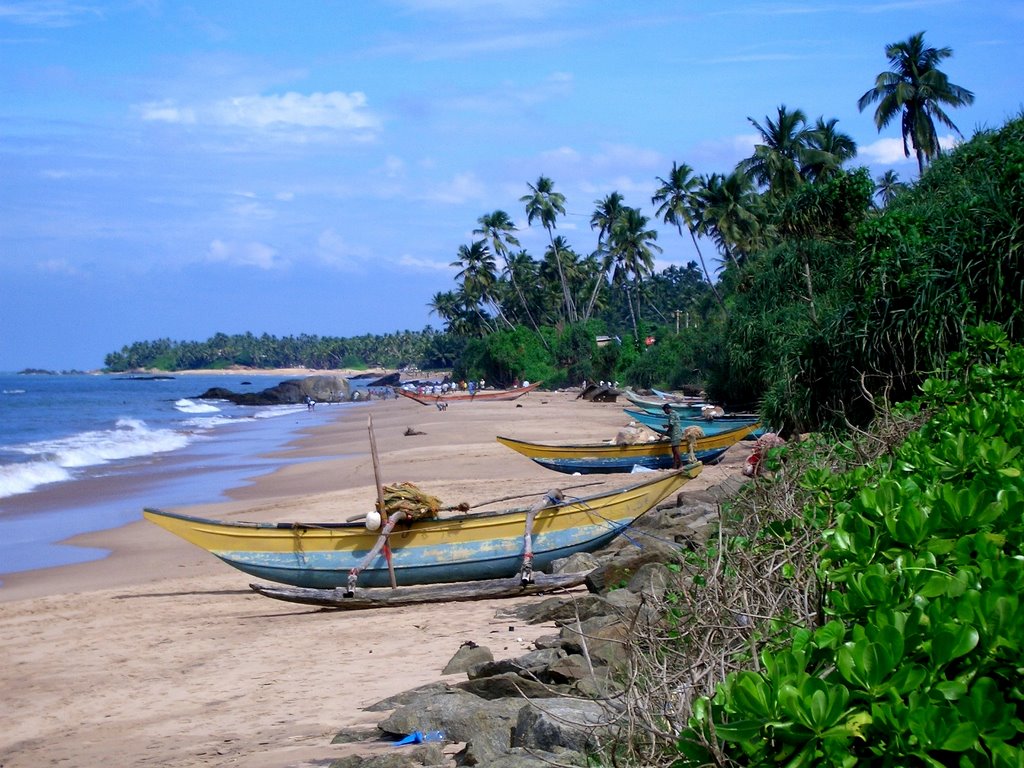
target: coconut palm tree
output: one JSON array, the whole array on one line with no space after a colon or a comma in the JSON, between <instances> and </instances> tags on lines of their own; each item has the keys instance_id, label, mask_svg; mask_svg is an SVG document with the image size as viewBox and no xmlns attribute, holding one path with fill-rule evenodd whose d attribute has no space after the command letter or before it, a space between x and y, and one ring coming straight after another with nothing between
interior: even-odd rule
<instances>
[{"instance_id":1,"label":"coconut palm tree","mask_svg":"<svg viewBox=\"0 0 1024 768\"><path fill-rule=\"evenodd\" d=\"M879 199L883 208L888 206L899 193L907 188L906 184L900 181L898 173L890 169L876 179L875 188L875 192Z\"/></svg>"},{"instance_id":2,"label":"coconut palm tree","mask_svg":"<svg viewBox=\"0 0 1024 768\"><path fill-rule=\"evenodd\" d=\"M808 145L811 132L804 111L797 109L790 112L784 104L777 107L777 116L775 121L766 116L764 127L751 117L747 119L758 131L763 142L755 146L754 154L738 164L737 169L742 171L774 197L788 197L804 180L800 172L804 153Z\"/></svg>"},{"instance_id":3,"label":"coconut palm tree","mask_svg":"<svg viewBox=\"0 0 1024 768\"><path fill-rule=\"evenodd\" d=\"M856 143L851 136L836 129L838 121L835 117L825 122L824 117L819 117L815 126L808 134L800 171L802 177L810 181L828 178L836 173L845 162L856 156L857 150Z\"/></svg>"},{"instance_id":4,"label":"coconut palm tree","mask_svg":"<svg viewBox=\"0 0 1024 768\"><path fill-rule=\"evenodd\" d=\"M554 232L558 215L565 215L565 199L563 195L554 191L554 182L549 178L541 175L535 184L527 184L530 192L519 199L524 203L529 225L538 220L547 231L552 247L555 243ZM576 323L576 308L565 276L562 270L561 260L556 257L555 261L558 267L566 315L570 322Z\"/></svg>"},{"instance_id":5,"label":"coconut palm tree","mask_svg":"<svg viewBox=\"0 0 1024 768\"><path fill-rule=\"evenodd\" d=\"M495 300L497 281L495 260L484 241L478 240L469 245L463 245L459 247L457 260L451 262L451 266L462 268L456 275L456 280L461 280L461 287L466 299L466 304L474 308L479 316L483 328L490 329L488 319L481 310L481 304L491 304L510 327L511 325L501 312Z\"/></svg>"},{"instance_id":6,"label":"coconut palm tree","mask_svg":"<svg viewBox=\"0 0 1024 768\"><path fill-rule=\"evenodd\" d=\"M596 274L588 303L583 315L583 321L587 320L591 315L601 288L605 283L611 264L606 245L606 241L614 224L622 213L624 197L616 191L611 193L602 199L595 201L595 210L590 219L591 229L598 229L598 246L592 257L599 261L599 267Z\"/></svg>"},{"instance_id":7,"label":"coconut palm tree","mask_svg":"<svg viewBox=\"0 0 1024 768\"><path fill-rule=\"evenodd\" d=\"M943 106L960 107L974 103L974 93L950 82L946 74L938 69L938 65L953 54L951 47L937 48L926 46L923 31L901 42L889 44L885 50L891 68L880 73L876 78L874 87L863 94L857 102L860 112L873 103L878 102L873 118L879 133L899 114L905 155L909 158L911 146L917 158L919 173L923 174L926 162L938 155L941 151L935 125L936 121L961 135L959 130L942 108Z\"/></svg>"},{"instance_id":8,"label":"coconut palm tree","mask_svg":"<svg viewBox=\"0 0 1024 768\"><path fill-rule=\"evenodd\" d=\"M504 272L508 276L520 304L527 318L534 330L538 330L537 324L534 319L515 275L509 267L510 246L520 247L520 243L514 235L516 228L508 214L502 210L497 210L491 213L482 215L478 220L479 227L473 230L473 235L481 235L485 237L494 253L501 258L504 264Z\"/></svg>"},{"instance_id":9,"label":"coconut palm tree","mask_svg":"<svg viewBox=\"0 0 1024 768\"><path fill-rule=\"evenodd\" d=\"M653 272L655 250L660 253L662 249L655 242L658 235L657 230L646 228L650 220L637 209L626 206L613 225L608 240L608 249L614 262L613 283L626 287L632 287L639 303L639 288L643 278ZM633 302L628 300L635 341L639 339L637 319L639 308L634 312Z\"/></svg>"},{"instance_id":10,"label":"coconut palm tree","mask_svg":"<svg viewBox=\"0 0 1024 768\"><path fill-rule=\"evenodd\" d=\"M696 193L695 218L699 234L709 236L716 244L726 258L738 269L752 248L759 234L760 222L758 215L759 200L750 177L738 169L727 175L715 174L700 178L700 185Z\"/></svg>"},{"instance_id":11,"label":"coconut palm tree","mask_svg":"<svg viewBox=\"0 0 1024 768\"><path fill-rule=\"evenodd\" d=\"M683 223L687 227L700 260L701 266L717 302L725 311L725 306L707 267L696 236L697 227L694 206L696 202L696 193L701 181L693 174L693 170L689 165L674 163L667 179L655 177L661 185L651 199L653 205L658 205L655 215L659 217L667 224L675 225L681 237Z\"/></svg>"}]
</instances>

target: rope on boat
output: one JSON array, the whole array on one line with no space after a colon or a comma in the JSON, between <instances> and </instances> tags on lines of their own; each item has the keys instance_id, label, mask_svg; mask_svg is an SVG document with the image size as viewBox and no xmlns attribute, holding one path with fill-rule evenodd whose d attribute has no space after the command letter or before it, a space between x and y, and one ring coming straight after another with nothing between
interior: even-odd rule
<instances>
[{"instance_id":1,"label":"rope on boat","mask_svg":"<svg viewBox=\"0 0 1024 768\"><path fill-rule=\"evenodd\" d=\"M558 489L551 489L545 495L528 510L525 521L524 542L524 552L520 575L522 586L533 582L533 565L532 532L534 522L537 514L543 509L549 506L557 506L564 498L563 492Z\"/></svg>"}]
</instances>

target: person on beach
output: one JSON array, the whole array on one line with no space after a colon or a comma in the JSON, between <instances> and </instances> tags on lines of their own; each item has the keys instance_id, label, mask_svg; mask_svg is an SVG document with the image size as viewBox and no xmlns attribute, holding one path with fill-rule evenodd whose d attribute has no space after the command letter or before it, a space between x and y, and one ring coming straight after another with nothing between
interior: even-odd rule
<instances>
[{"instance_id":1,"label":"person on beach","mask_svg":"<svg viewBox=\"0 0 1024 768\"><path fill-rule=\"evenodd\" d=\"M666 435L669 437L673 460L673 469L678 469L682 467L682 463L680 451L680 446L682 434L681 423L678 413L667 403L663 405L663 410L666 414L667 418L667 426Z\"/></svg>"}]
</instances>

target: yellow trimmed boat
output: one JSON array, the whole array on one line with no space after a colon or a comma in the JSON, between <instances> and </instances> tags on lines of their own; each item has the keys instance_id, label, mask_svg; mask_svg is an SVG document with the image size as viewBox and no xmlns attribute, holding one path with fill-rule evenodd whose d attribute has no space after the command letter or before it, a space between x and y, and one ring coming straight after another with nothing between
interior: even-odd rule
<instances>
[{"instance_id":1,"label":"yellow trimmed boat","mask_svg":"<svg viewBox=\"0 0 1024 768\"><path fill-rule=\"evenodd\" d=\"M664 469L672 467L673 460L670 443L667 439L624 445L609 443L556 445L531 442L498 436L497 441L549 469L570 474L584 474L630 472L637 466L648 469ZM720 459L726 450L744 437L758 429L760 425L753 423L716 434L697 439L695 443L695 455L697 460L705 464L711 464ZM685 454L687 447L684 442L680 450Z\"/></svg>"},{"instance_id":2,"label":"yellow trimmed boat","mask_svg":"<svg viewBox=\"0 0 1024 768\"><path fill-rule=\"evenodd\" d=\"M518 508L504 511L471 513L444 518L422 519L398 525L388 538L397 585L416 585L507 578L519 573L525 550L524 536L528 513L537 514L531 526L533 568L543 570L553 561L575 553L596 551L620 534L628 525L700 473L703 465L695 463L675 472L663 473L644 482L582 498L567 497L561 502L548 501L541 509ZM349 575L373 549L379 533L367 529L363 522L329 523L267 523L212 520L146 508L145 518L211 553L233 567L253 576L289 585L319 589L347 587ZM358 572L359 587L380 587L390 585L389 568L383 552Z\"/></svg>"}]
</instances>

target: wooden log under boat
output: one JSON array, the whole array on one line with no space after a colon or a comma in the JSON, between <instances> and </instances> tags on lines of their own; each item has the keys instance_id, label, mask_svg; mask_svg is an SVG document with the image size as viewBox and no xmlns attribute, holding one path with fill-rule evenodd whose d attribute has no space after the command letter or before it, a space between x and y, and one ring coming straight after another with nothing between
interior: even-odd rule
<instances>
[{"instance_id":1,"label":"wooden log under boat","mask_svg":"<svg viewBox=\"0 0 1024 768\"><path fill-rule=\"evenodd\" d=\"M344 610L358 610L387 607L396 607L432 603L469 601L534 595L581 586L586 579L587 573L553 574L535 573L533 581L524 585L519 577L460 583L428 585L416 587L382 588L357 588L350 594L345 588L323 589L288 587L252 583L249 588L261 595L284 601Z\"/></svg>"}]
</instances>

